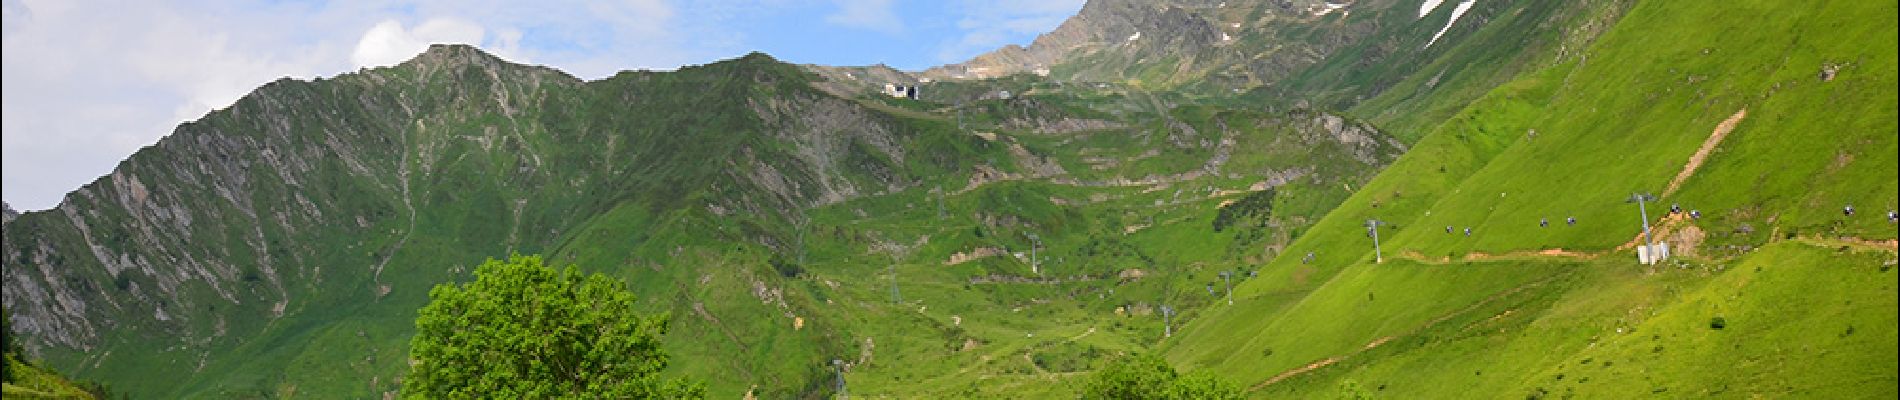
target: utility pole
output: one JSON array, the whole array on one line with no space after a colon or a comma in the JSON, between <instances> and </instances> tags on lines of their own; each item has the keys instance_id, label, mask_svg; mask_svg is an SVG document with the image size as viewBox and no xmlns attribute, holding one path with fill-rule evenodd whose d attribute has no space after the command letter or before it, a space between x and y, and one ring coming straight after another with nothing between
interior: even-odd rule
<instances>
[{"instance_id":1,"label":"utility pole","mask_svg":"<svg viewBox=\"0 0 1900 400\"><path fill-rule=\"evenodd\" d=\"M1032 268L1032 272L1040 276L1039 265L1039 261L1037 255L1037 251L1041 244L1039 237L1032 232L1028 233L1025 233L1032 242L1031 256Z\"/></svg>"},{"instance_id":2,"label":"utility pole","mask_svg":"<svg viewBox=\"0 0 1900 400\"><path fill-rule=\"evenodd\" d=\"M1230 271L1221 271L1219 274L1225 283L1226 287L1226 299L1228 305L1233 305L1231 278L1234 272Z\"/></svg>"},{"instance_id":3,"label":"utility pole","mask_svg":"<svg viewBox=\"0 0 1900 400\"><path fill-rule=\"evenodd\" d=\"M965 130L963 119L963 100L959 99L956 104L957 114L957 122L959 131Z\"/></svg>"},{"instance_id":4,"label":"utility pole","mask_svg":"<svg viewBox=\"0 0 1900 400\"><path fill-rule=\"evenodd\" d=\"M1644 236L1643 251L1649 254L1651 259L1656 258L1654 244L1650 227L1647 220L1645 203L1648 201L1654 201L1655 197L1647 193L1634 193L1625 202L1633 202L1639 205L1639 217L1640 215Z\"/></svg>"},{"instance_id":5,"label":"utility pole","mask_svg":"<svg viewBox=\"0 0 1900 400\"><path fill-rule=\"evenodd\" d=\"M1172 337L1171 316L1174 312L1174 311L1169 305L1162 305L1160 308L1164 318L1164 337Z\"/></svg>"},{"instance_id":6,"label":"utility pole","mask_svg":"<svg viewBox=\"0 0 1900 400\"><path fill-rule=\"evenodd\" d=\"M901 303L901 297L898 284L896 267L898 260L898 255L893 254L893 260L889 267L891 283L891 288L894 304Z\"/></svg>"},{"instance_id":7,"label":"utility pole","mask_svg":"<svg viewBox=\"0 0 1900 400\"><path fill-rule=\"evenodd\" d=\"M795 221L796 235L795 233L797 252L796 259L801 268L806 262L806 251L804 239L809 221L802 213Z\"/></svg>"},{"instance_id":8,"label":"utility pole","mask_svg":"<svg viewBox=\"0 0 1900 400\"><path fill-rule=\"evenodd\" d=\"M896 268L903 257L908 253L909 249L904 246L901 241L894 239L899 235L891 234L889 242L875 245L888 252L892 259L888 271L890 280L892 300L894 304L903 302L899 288L898 273Z\"/></svg>"},{"instance_id":9,"label":"utility pole","mask_svg":"<svg viewBox=\"0 0 1900 400\"><path fill-rule=\"evenodd\" d=\"M1382 253L1379 247L1378 232L1377 226L1386 224L1385 222L1375 219L1368 219L1366 222L1366 226L1375 246L1375 263L1382 263Z\"/></svg>"},{"instance_id":10,"label":"utility pole","mask_svg":"<svg viewBox=\"0 0 1900 400\"><path fill-rule=\"evenodd\" d=\"M843 361L840 359L833 359L832 363L836 372L837 395L839 399L848 399L848 394L846 390L845 382L843 374Z\"/></svg>"}]
</instances>

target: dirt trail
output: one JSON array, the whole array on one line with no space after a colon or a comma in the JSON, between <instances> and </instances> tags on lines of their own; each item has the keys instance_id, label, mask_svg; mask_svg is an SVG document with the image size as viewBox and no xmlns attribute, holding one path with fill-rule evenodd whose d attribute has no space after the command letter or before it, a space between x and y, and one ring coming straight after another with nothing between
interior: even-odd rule
<instances>
[{"instance_id":1,"label":"dirt trail","mask_svg":"<svg viewBox=\"0 0 1900 400\"><path fill-rule=\"evenodd\" d=\"M1867 250L1876 250L1890 252L1900 252L1900 240L1891 239L1885 240L1872 240L1854 237L1834 237L1802 236L1795 240L1804 243L1824 247L1838 247L1842 246Z\"/></svg>"},{"instance_id":2,"label":"dirt trail","mask_svg":"<svg viewBox=\"0 0 1900 400\"><path fill-rule=\"evenodd\" d=\"M1567 250L1562 248L1550 248L1538 250L1523 250L1497 254L1493 254L1481 252L1471 252L1464 257L1464 261L1482 261L1496 259L1556 258L1587 259L1594 259L1604 253L1591 253Z\"/></svg>"},{"instance_id":3,"label":"dirt trail","mask_svg":"<svg viewBox=\"0 0 1900 400\"><path fill-rule=\"evenodd\" d=\"M1521 250L1498 254L1479 252L1468 253L1456 261L1468 262L1479 261L1542 259L1558 259L1589 260L1635 248L1645 241L1645 235L1638 231L1630 240L1610 250L1588 252L1553 248L1537 250ZM1676 213L1666 215L1651 227L1651 234L1656 242L1669 243L1675 257L1695 257L1694 249L1700 244L1704 235L1686 214ZM1854 237L1801 236L1793 240L1809 244L1826 247L1846 246L1855 248L1891 252L1900 252L1900 239L1877 240ZM1424 264L1440 265L1455 262L1450 256L1430 257L1413 250L1403 250L1397 257Z\"/></svg>"},{"instance_id":4,"label":"dirt trail","mask_svg":"<svg viewBox=\"0 0 1900 400\"><path fill-rule=\"evenodd\" d=\"M1664 198L1677 191L1682 183L1695 172L1711 153L1725 138L1746 116L1747 110L1741 109L1717 125L1711 134L1691 157L1680 172L1670 182L1663 193Z\"/></svg>"},{"instance_id":5,"label":"dirt trail","mask_svg":"<svg viewBox=\"0 0 1900 400\"><path fill-rule=\"evenodd\" d=\"M1489 296L1484 299L1457 310L1439 316L1423 324L1397 335L1381 337L1370 342L1361 348L1339 356L1329 357L1310 363L1304 366L1283 372L1249 387L1246 392L1254 392L1287 379L1347 360L1362 353L1369 351L1398 338L1412 336L1457 317L1469 313L1501 299L1547 283L1556 278L1568 274L1554 274Z\"/></svg>"},{"instance_id":6,"label":"dirt trail","mask_svg":"<svg viewBox=\"0 0 1900 400\"><path fill-rule=\"evenodd\" d=\"M1550 248L1537 250L1523 250L1497 254L1478 252L1468 253L1456 261L1466 262L1504 260L1549 259L1562 259L1585 260L1594 259L1608 253L1606 252L1584 252L1568 250L1561 248ZM1413 250L1407 250L1400 253L1397 257L1424 264L1440 265L1455 262L1450 256L1432 257L1426 256Z\"/></svg>"},{"instance_id":7,"label":"dirt trail","mask_svg":"<svg viewBox=\"0 0 1900 400\"><path fill-rule=\"evenodd\" d=\"M1589 260L1594 259L1617 252L1632 249L1645 240L1644 234L1638 231L1632 239L1610 250L1589 252L1554 248L1531 250L1521 250L1495 254L1480 252L1469 252L1456 261L1468 262L1481 261L1541 259L1556 259ZM1669 214L1652 227L1652 235L1659 241L1667 241L1677 231L1694 227L1685 225L1689 218L1682 214ZM1398 257L1425 264L1446 264L1455 261L1450 257L1430 257L1413 250L1407 250L1400 253ZM1683 257L1691 254L1682 252Z\"/></svg>"},{"instance_id":8,"label":"dirt trail","mask_svg":"<svg viewBox=\"0 0 1900 400\"><path fill-rule=\"evenodd\" d=\"M1341 360L1337 357L1331 357L1311 363L1299 368L1283 372L1267 380L1248 388L1248 392L1253 392L1265 387L1279 382L1285 379L1331 365Z\"/></svg>"}]
</instances>

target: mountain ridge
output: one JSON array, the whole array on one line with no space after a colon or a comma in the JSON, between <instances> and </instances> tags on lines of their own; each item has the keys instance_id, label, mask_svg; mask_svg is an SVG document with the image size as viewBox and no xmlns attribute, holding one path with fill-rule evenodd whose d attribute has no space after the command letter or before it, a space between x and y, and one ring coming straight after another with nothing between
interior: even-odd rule
<instances>
[{"instance_id":1,"label":"mountain ridge","mask_svg":"<svg viewBox=\"0 0 1900 400\"><path fill-rule=\"evenodd\" d=\"M1452 6L1423 12L1408 2L1365 0L1325 8L1320 2L1096 1L1037 42L916 74L880 67L791 66L760 52L673 71L626 71L588 82L552 68L514 64L472 46L434 46L405 63L315 80L278 79L134 155L51 210L7 215L2 261L8 308L50 364L140 395L162 397L395 396L400 388L414 313L431 285L468 279L466 268L485 258L528 252L624 280L646 311L671 315L669 375L705 378L714 396L828 397L842 373L855 395L909 397L1071 397L1088 373L1130 352L1156 352L1178 366L1235 380L1256 396L1548 394L1735 393L1806 393L1738 382L1711 371L1739 370L1768 381L1788 377L1722 358L1726 345L1755 361L1800 342L1805 365L1888 366L1892 360L1839 349L1893 344L1891 289L1891 247L1839 245L1840 237L1891 241L1891 224L1873 216L1893 184L1892 119L1861 117L1893 113L1892 52L1845 43L1892 41L1891 5L1746 3L1730 7L1636 1L1477 3L1452 24ZM1674 179L1682 186L1661 196L1706 216L1692 219L1650 202L1658 233L1679 254L1669 265L1642 267L1630 260L1627 192ZM1889 385L1802 387L1844 395L1892 391ZM923 85L919 100L883 95L884 83ZM995 64L996 78L956 79L953 74ZM1776 32L1804 31L1854 40L1821 43ZM1726 123L1734 133L1710 146L1703 134ZM1838 202L1860 204L1862 217L1839 216ZM1682 158L1706 159L1684 180ZM1841 294L1796 296L1832 284Z\"/></svg>"},{"instance_id":2,"label":"mountain ridge","mask_svg":"<svg viewBox=\"0 0 1900 400\"><path fill-rule=\"evenodd\" d=\"M555 70L509 63L469 46L434 46L406 63L327 79L274 81L130 157L111 173L77 190L56 209L25 214L7 225L7 300L22 332L36 339L27 348L38 353L50 345L87 350L118 342L124 332L162 332L200 350L242 343L241 337L307 318L313 307L359 296L377 302L416 303L426 289L396 282L415 278L405 254L506 245L472 254L544 251L566 235L562 228L631 200L656 213L699 201L778 219L773 210L840 200L915 178L897 168L907 157L895 138L919 133L881 126L892 123L806 87L803 73L759 53L668 73L633 71L587 83ZM591 112L588 105L610 102L632 113ZM470 205L510 215L496 222L471 211ZM847 164L834 153L882 153ZM34 266L70 264L97 266L56 272ZM683 104L700 113L657 113L642 108L679 109ZM64 248L54 239L78 242L80 248ZM203 241L230 243L229 247L194 245ZM847 125L854 136L830 136ZM312 240L330 243L321 246L295 245ZM926 161L907 168L939 168ZM345 294L324 289L355 286ZM592 176L604 184L582 186Z\"/></svg>"}]
</instances>

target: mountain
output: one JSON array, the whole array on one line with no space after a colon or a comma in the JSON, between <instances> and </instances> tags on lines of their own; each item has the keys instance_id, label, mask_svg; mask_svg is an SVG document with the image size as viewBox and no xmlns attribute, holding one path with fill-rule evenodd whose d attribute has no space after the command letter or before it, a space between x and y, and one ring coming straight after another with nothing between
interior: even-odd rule
<instances>
[{"instance_id":1,"label":"mountain","mask_svg":"<svg viewBox=\"0 0 1900 400\"><path fill-rule=\"evenodd\" d=\"M18 361L9 354L4 360L7 364L9 378L0 387L7 398L34 399L88 400L103 397L88 389L97 389L66 379L58 374L40 367Z\"/></svg>"},{"instance_id":2,"label":"mountain","mask_svg":"<svg viewBox=\"0 0 1900 400\"><path fill-rule=\"evenodd\" d=\"M923 75L935 78L994 78L1019 73L1035 73L1048 76L1053 69L1063 66L1079 53L1117 50L1136 55L1175 54L1192 54L1205 51L1222 41L1221 31L1202 12L1211 11L1207 4L1177 4L1173 2L1157 3L1115 0L1089 2L1074 16L1068 19L1053 31L1039 36L1027 48L1011 44L963 63L930 68Z\"/></svg>"},{"instance_id":3,"label":"mountain","mask_svg":"<svg viewBox=\"0 0 1900 400\"><path fill-rule=\"evenodd\" d=\"M533 253L626 280L646 311L671 315L669 375L706 380L713 397L811 398L838 395L933 398L1073 397L1090 372L1133 352L1159 352L1178 368L1238 382L1252 396L1745 396L1869 397L1894 394L1893 224L1879 214L1895 207L1895 8L1877 3L1472 2L1096 1L1037 41L928 71L785 64L760 53L670 72L630 71L588 82L545 67L511 64L467 46L436 46L407 63L312 81L280 80L179 129L49 210L19 214L0 239L4 299L30 351L54 368L142 397L372 397L398 394L416 311L434 284L468 281L468 266L511 253ZM1659 266L1634 262L1641 221L1677 255ZM1641 190L1657 195L1640 222L1624 199ZM885 83L921 86L917 100L882 95Z\"/></svg>"},{"instance_id":4,"label":"mountain","mask_svg":"<svg viewBox=\"0 0 1900 400\"><path fill-rule=\"evenodd\" d=\"M939 202L1054 201L1114 202L1069 194L1026 199L1008 185L1085 188L1116 192L1215 179L1253 186L1357 184L1398 154L1404 145L1362 124L1318 112L1278 115L1211 108L1140 110L1117 123L1153 125L1057 134L1023 131L1019 121L971 110L972 129L958 129L951 117L875 99L836 97L819 76L760 54L672 72L628 72L590 83L547 68L510 64L467 46L436 46L405 64L313 81L279 80L141 150L108 175L68 196L56 209L24 214L9 225L5 240L6 298L31 349L58 365L140 395L234 397L295 395L370 396L398 389L414 314L432 284L468 279L466 266L513 252L539 253L625 277L651 309L676 315L677 374L712 377L715 393L791 396L826 391L823 360L853 346L852 325L806 327L777 320L848 321L851 314L826 316L819 301L839 294L807 285L837 271L799 265L806 246L896 247L878 231L845 230L852 224L889 218L889 211L848 217L827 215L847 207L862 213L859 199L935 196ZM1012 230L1039 223L1034 216L983 206L957 216L988 230ZM1128 158L1073 159L1066 140L1089 150L1128 153ZM938 238L964 252L996 247L988 239ZM1042 102L1027 96L994 104L997 113ZM1086 108L1049 106L1043 114L1060 119ZM1312 188L1326 199L1343 198L1343 190ZM1001 271L969 272L988 280Z\"/></svg>"},{"instance_id":5,"label":"mountain","mask_svg":"<svg viewBox=\"0 0 1900 400\"><path fill-rule=\"evenodd\" d=\"M1289 253L1316 253L1312 263L1281 256L1235 290L1235 306L1206 308L1162 348L1170 361L1230 378L1260 397L1388 396L1406 398L1489 396L1620 398L1644 396L1719 397L1888 397L1900 390L1895 383L1895 227L1887 213L1896 203L1895 5L1838 1L1824 4L1642 2L1573 60L1521 75L1459 111L1289 247ZM1653 237L1675 256L1656 265L1639 265L1634 247ZM1363 234L1367 219L1382 220L1380 254ZM1638 191L1656 196L1645 212L1629 200Z\"/></svg>"},{"instance_id":6,"label":"mountain","mask_svg":"<svg viewBox=\"0 0 1900 400\"><path fill-rule=\"evenodd\" d=\"M916 186L926 177L953 178L986 151L941 125L874 112L814 90L800 71L759 54L672 73L630 72L588 83L551 69L509 64L471 47L437 46L403 65L314 81L280 80L140 151L107 176L69 195L57 209L26 214L8 224L6 297L21 330L58 365L79 366L83 375L122 377L159 366L213 377L250 370L292 371L344 345L355 361L310 364L362 382L354 390L393 391L413 315L431 284L467 277L460 267L512 252L553 252L610 214L619 228L636 232L676 222L660 218L702 209L762 222L786 219L776 212ZM214 395L295 390L269 387L278 377L227 379L203 392L174 392L193 383L168 374L113 382L144 395ZM750 221L744 231L718 232L707 239L768 242ZM598 267L624 268L656 261L621 259ZM642 243L638 233L618 238L628 244Z\"/></svg>"},{"instance_id":7,"label":"mountain","mask_svg":"<svg viewBox=\"0 0 1900 400\"><path fill-rule=\"evenodd\" d=\"M1630 7L1633 1L1571 2L1495 1L1461 3L1371 0L1339 2L1307 1L1097 1L1088 2L1077 14L1027 47L1007 46L965 62L925 70L920 76L937 79L1002 77L1014 74L1039 74L1058 81L1125 82L1148 90L1177 92L1198 97L1240 97L1246 103L1270 106L1350 110L1411 142L1489 89L1525 72L1576 57L1578 49L1588 45Z\"/></svg>"}]
</instances>

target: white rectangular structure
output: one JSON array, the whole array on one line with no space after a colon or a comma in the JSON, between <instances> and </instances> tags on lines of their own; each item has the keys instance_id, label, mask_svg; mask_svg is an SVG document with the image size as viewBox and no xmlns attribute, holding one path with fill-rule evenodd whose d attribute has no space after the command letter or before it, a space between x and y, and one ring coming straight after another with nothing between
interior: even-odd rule
<instances>
[{"instance_id":1,"label":"white rectangular structure","mask_svg":"<svg viewBox=\"0 0 1900 400\"><path fill-rule=\"evenodd\" d=\"M1670 255L1669 249L1667 243L1658 243L1653 245L1637 247L1639 263L1646 265L1652 265L1663 260L1667 259Z\"/></svg>"}]
</instances>

